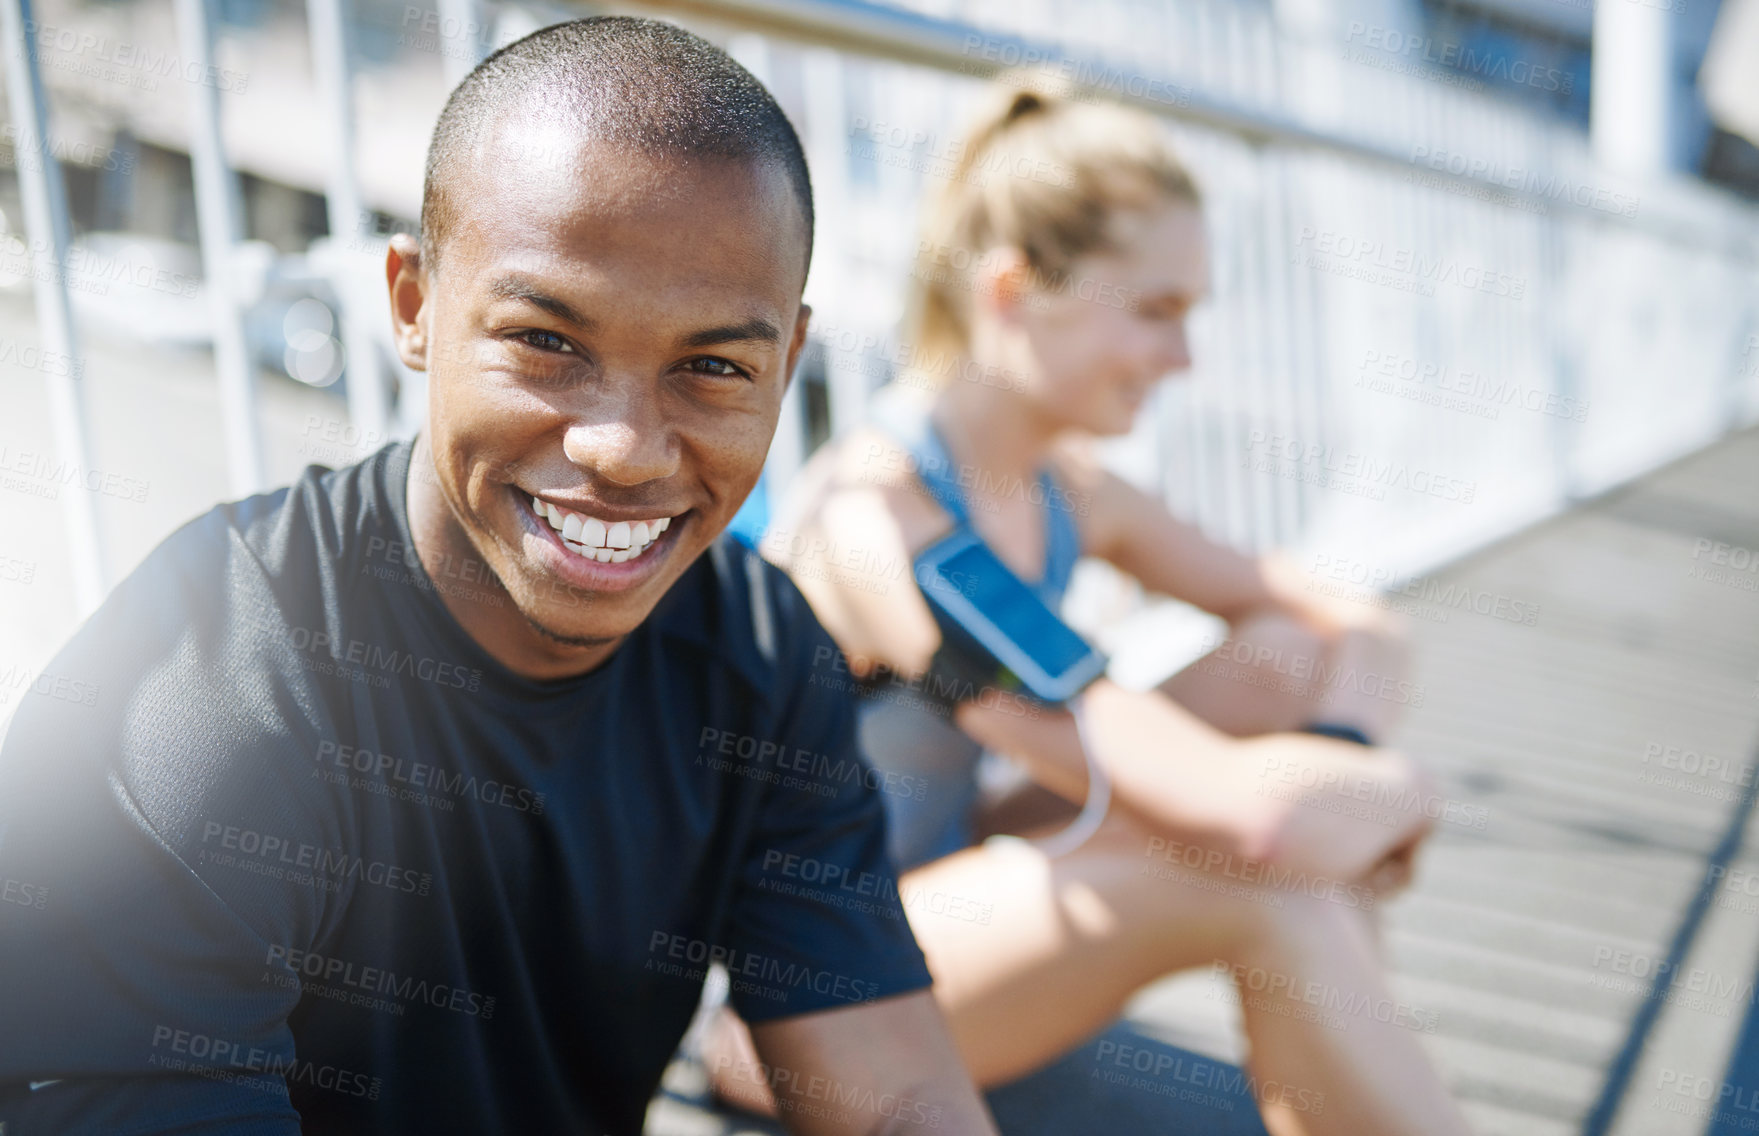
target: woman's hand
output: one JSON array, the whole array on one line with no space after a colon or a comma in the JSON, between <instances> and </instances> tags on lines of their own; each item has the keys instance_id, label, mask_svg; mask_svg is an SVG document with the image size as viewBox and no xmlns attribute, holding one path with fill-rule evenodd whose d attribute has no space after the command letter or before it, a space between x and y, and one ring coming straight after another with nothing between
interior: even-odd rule
<instances>
[{"instance_id":1,"label":"woman's hand","mask_svg":"<svg viewBox=\"0 0 1759 1136\"><path fill-rule=\"evenodd\" d=\"M1433 822L1390 853L1364 877L1363 883L1382 900L1391 898L1409 886L1413 880L1416 856L1422 844L1433 831Z\"/></svg>"},{"instance_id":2,"label":"woman's hand","mask_svg":"<svg viewBox=\"0 0 1759 1136\"><path fill-rule=\"evenodd\" d=\"M1373 595L1368 588L1334 588L1302 567L1284 551L1276 550L1263 555L1258 562L1265 589L1273 604L1327 638L1335 641L1347 635L1363 636L1401 645L1406 635L1406 622L1403 616L1378 604L1336 593L1339 589Z\"/></svg>"},{"instance_id":3,"label":"woman's hand","mask_svg":"<svg viewBox=\"0 0 1759 1136\"><path fill-rule=\"evenodd\" d=\"M1239 740L1223 735L1162 694L1127 690L1102 679L1084 693L1085 735L1111 784L1114 806L1156 835L1342 881L1361 882L1391 857L1385 883L1397 884L1403 847L1420 843L1431 824L1427 811L1435 799L1432 779L1401 752L1302 734L1274 734ZM1081 742L1066 714L1030 721L975 707L961 707L959 725L989 747L1024 759L1040 783L1078 803L1086 790Z\"/></svg>"},{"instance_id":4,"label":"woman's hand","mask_svg":"<svg viewBox=\"0 0 1759 1136\"><path fill-rule=\"evenodd\" d=\"M1437 801L1433 777L1396 749L1370 748L1314 737L1282 733L1237 742L1247 782L1240 787L1258 800L1256 857L1284 867L1343 881L1362 881L1379 890L1395 890L1408 882L1415 852L1433 828L1432 811Z\"/></svg>"}]
</instances>

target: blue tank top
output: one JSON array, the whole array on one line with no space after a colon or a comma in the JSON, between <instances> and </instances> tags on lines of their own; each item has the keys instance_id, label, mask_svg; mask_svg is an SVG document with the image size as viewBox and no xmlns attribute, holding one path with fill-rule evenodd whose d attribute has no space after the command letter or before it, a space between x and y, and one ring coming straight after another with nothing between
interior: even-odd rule
<instances>
[{"instance_id":1,"label":"blue tank top","mask_svg":"<svg viewBox=\"0 0 1759 1136\"><path fill-rule=\"evenodd\" d=\"M977 774L983 750L977 742L914 699L898 698L893 690L882 687L863 698L859 718L860 741L871 764L889 776L882 798L887 805L889 848L900 872L956 851L974 842L972 815L978 796ZM957 524L971 528L970 508L958 468L924 406L907 403L895 390L877 395L872 407L874 424L905 448L915 460L914 472L924 487ZM1059 610L1080 554L1078 529L1048 470L1041 470L1035 484L1046 506L1044 572L1038 581L1025 581L1052 610Z\"/></svg>"},{"instance_id":2,"label":"blue tank top","mask_svg":"<svg viewBox=\"0 0 1759 1136\"><path fill-rule=\"evenodd\" d=\"M873 401L874 423L910 452L916 463L915 474L933 498L959 526L974 529L958 467L924 407L912 406L890 392L883 392ZM1079 556L1079 535L1070 509L1052 506L1062 498L1047 468L1039 471L1035 486L1046 507L1046 545L1043 574L1037 582L1025 581L1053 611L1060 607Z\"/></svg>"}]
</instances>

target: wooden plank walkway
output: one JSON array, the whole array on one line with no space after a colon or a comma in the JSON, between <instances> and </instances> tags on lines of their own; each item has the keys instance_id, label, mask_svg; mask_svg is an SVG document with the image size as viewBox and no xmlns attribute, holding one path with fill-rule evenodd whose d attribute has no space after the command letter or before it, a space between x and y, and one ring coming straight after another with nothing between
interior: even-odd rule
<instances>
[{"instance_id":1,"label":"wooden plank walkway","mask_svg":"<svg viewBox=\"0 0 1759 1136\"><path fill-rule=\"evenodd\" d=\"M1437 574L1434 579L1540 607L1533 627L1460 609L1410 622L1426 697L1396 741L1439 771L1449 798L1484 809L1485 827L1441 826L1410 895L1389 908L1388 941L1399 997L1437 1016L1429 1046L1478 1132L1506 1136L1561 1136L1580 1132L1705 871L1706 859L1736 814L1759 739L1759 544L1759 432L1747 432ZM1611 1131L1619 1135L1704 1133L1713 1109L1692 1094L1720 1088L1737 1032L1752 999L1759 916L1759 861L1748 839L1719 882L1693 948L1676 969ZM1240 1040L1207 978L1160 983L1137 1000L1132 1017L1159 1037L1203 1051L1239 1057Z\"/></svg>"},{"instance_id":2,"label":"wooden plank walkway","mask_svg":"<svg viewBox=\"0 0 1759 1136\"><path fill-rule=\"evenodd\" d=\"M1759 551L1759 433L1749 432L1497 548L1447 575L1541 605L1536 627L1460 617L1416 629L1431 699L1411 720L1402 742L1441 770L1450 792L1489 811L1485 830L1445 829L1414 897L1391 912L1400 986L1439 1009L1435 1052L1481 1132L1519 1135L1578 1132L1704 874L1706 859L1740 809L1759 735L1759 577L1718 564L1737 548ZM1759 935L1759 899L1722 886L1674 980L1619 1113L1619 1132L1697 1133L1704 1121L1666 1110L1686 1077L1719 1080L1751 990ZM1725 883L1759 864L1748 854L1731 865Z\"/></svg>"}]
</instances>

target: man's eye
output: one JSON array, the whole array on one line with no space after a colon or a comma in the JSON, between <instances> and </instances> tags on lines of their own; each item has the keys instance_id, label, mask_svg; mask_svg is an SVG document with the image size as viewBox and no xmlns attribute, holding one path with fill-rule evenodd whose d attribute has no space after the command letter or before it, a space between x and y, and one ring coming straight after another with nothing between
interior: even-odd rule
<instances>
[{"instance_id":1,"label":"man's eye","mask_svg":"<svg viewBox=\"0 0 1759 1136\"><path fill-rule=\"evenodd\" d=\"M560 336L552 332L541 330L529 330L519 334L518 339L527 345L542 351L553 352L567 352L572 350L571 346Z\"/></svg>"},{"instance_id":2,"label":"man's eye","mask_svg":"<svg viewBox=\"0 0 1759 1136\"><path fill-rule=\"evenodd\" d=\"M701 357L693 360L686 366L700 373L733 378L750 378L748 372L743 368L725 359L717 357Z\"/></svg>"}]
</instances>

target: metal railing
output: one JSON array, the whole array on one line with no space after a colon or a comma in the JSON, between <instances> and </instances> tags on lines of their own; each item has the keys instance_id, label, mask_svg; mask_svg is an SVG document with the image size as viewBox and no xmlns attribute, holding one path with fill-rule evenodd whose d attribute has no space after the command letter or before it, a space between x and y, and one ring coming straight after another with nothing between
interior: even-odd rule
<instances>
[{"instance_id":1,"label":"metal railing","mask_svg":"<svg viewBox=\"0 0 1759 1136\"><path fill-rule=\"evenodd\" d=\"M71 302L64 273L71 238L64 188L50 144L48 112L35 52L29 33L32 23L30 0L19 0L18 4L0 4L0 29L14 64L7 68L8 100L15 120L17 168L31 251L29 256L39 328L44 349L69 360L76 358L76 340ZM88 494L74 493L62 497L72 556L76 601L82 616L97 607L105 591L100 533L94 504ZM63 459L87 469L89 446L83 390L71 374L47 374L56 446Z\"/></svg>"},{"instance_id":2,"label":"metal railing","mask_svg":"<svg viewBox=\"0 0 1759 1136\"><path fill-rule=\"evenodd\" d=\"M723 44L778 92L806 142L822 220L808 292L832 433L849 428L900 352L896 328L915 250L916 215L985 80L1020 65L1058 72L1090 92L1163 115L1206 189L1215 271L1213 300L1194 318L1194 373L1160 390L1134 435L1109 447L1109 460L1217 537L1247 549L1290 544L1354 559L1383 582L1425 570L1697 447L1759 416L1755 210L1687 178L1632 182L1597 167L1580 132L1470 90L1433 67L1417 72L1352 27L1294 37L1261 9L1202 0L1147 4L1052 0L962 6L968 18L942 18L861 0L635 0L606 8L675 17ZM341 0L308 0L313 53L338 151L326 189L334 233L361 210L351 165L347 5ZM225 277L230 172L219 149L210 89L195 87L192 151L210 284ZM376 435L392 414L374 355L386 322L342 287L354 425ZM216 310L216 342L235 491L254 487L254 408L244 362L227 349L227 312ZM765 477L777 492L808 453L807 401L794 384ZM39 315L48 345L71 339L71 325L39 278ZM43 146L37 166L19 169L31 200L50 200L54 161ZM201 47L208 0L179 0L189 55ZM441 13L461 27L493 19L493 4L444 0ZM75 447L84 416L73 394L57 402L63 450ZM14 105L42 105L35 66L13 69ZM91 512L73 494L69 523L77 546L96 548ZM26 209L34 242L53 248L48 206ZM14 59L34 50L22 28L7 26ZM454 79L470 62L453 51L442 56Z\"/></svg>"},{"instance_id":3,"label":"metal railing","mask_svg":"<svg viewBox=\"0 0 1759 1136\"><path fill-rule=\"evenodd\" d=\"M1424 572L1759 419L1759 211L1690 178L1631 180L1597 166L1580 131L1479 92L1435 66L1414 70L1356 22L1295 39L1260 8L1195 0L1152 5L1044 0L951 6L985 16L969 23L856 0L639 0L616 8L674 17L725 44L779 93L806 140L824 224L808 290L820 327L833 433L850 425L889 361L909 352L894 330L911 268L918 201L950 169L965 109L983 82L1011 67L1043 68L1094 94L1163 115L1205 188L1215 268L1214 298L1194 320L1194 373L1162 390L1132 438L1109 448L1112 463L1218 538L1247 549L1290 544L1386 585ZM779 435L766 483L783 486L806 446ZM804 431L798 417L783 421L782 436Z\"/></svg>"}]
</instances>

